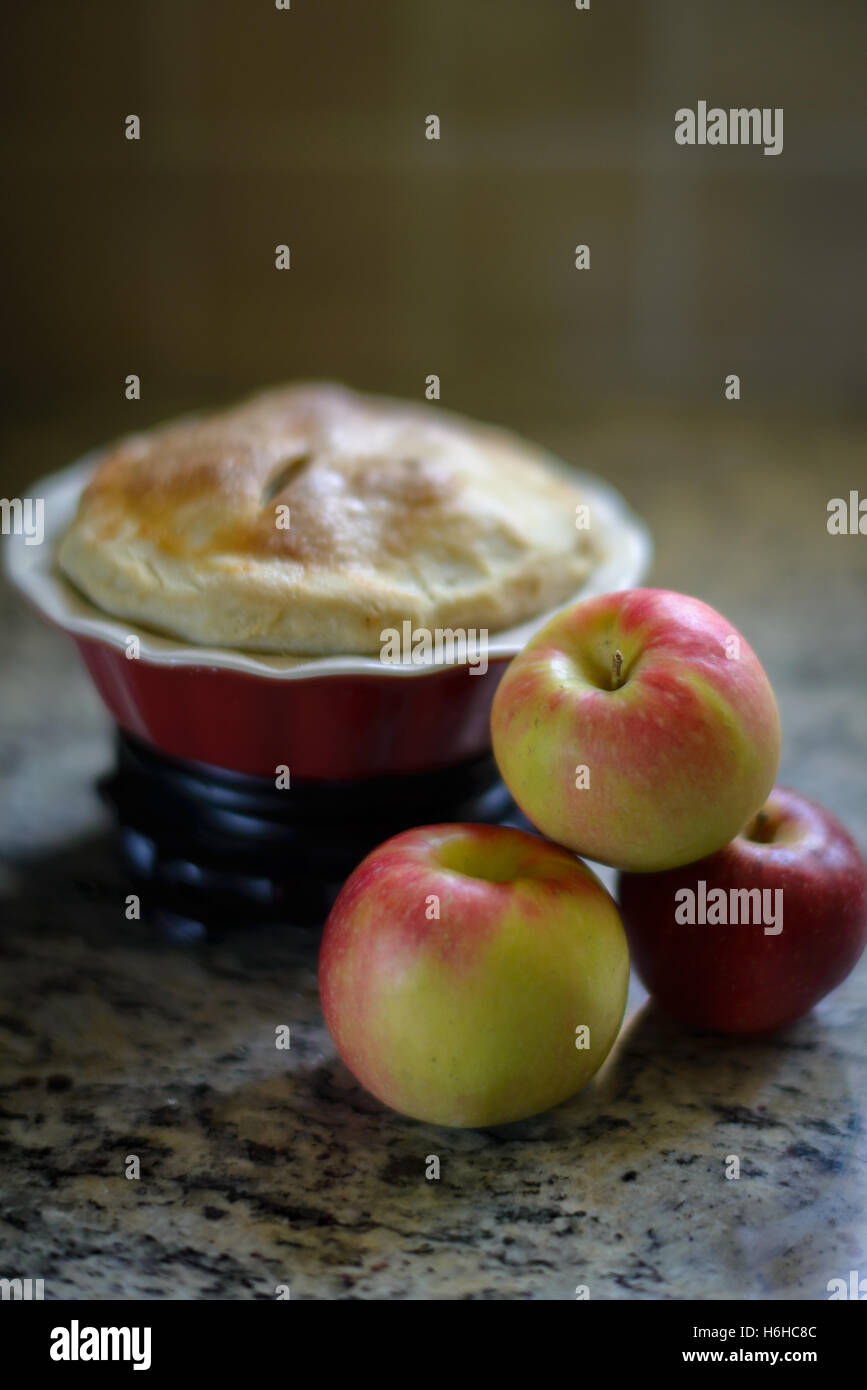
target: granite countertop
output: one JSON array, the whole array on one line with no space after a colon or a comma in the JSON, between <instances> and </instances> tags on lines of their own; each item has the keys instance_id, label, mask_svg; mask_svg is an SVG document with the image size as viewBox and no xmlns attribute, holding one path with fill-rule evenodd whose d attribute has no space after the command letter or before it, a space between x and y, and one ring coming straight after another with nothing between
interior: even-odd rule
<instances>
[{"instance_id":1,"label":"granite countertop","mask_svg":"<svg viewBox=\"0 0 867 1390\"><path fill-rule=\"evenodd\" d=\"M43 1278L47 1298L271 1298L286 1283L293 1298L564 1298L585 1283L592 1298L826 1298L827 1281L866 1267L867 962L810 1017L774 1039L745 1043L689 1036L656 1012L633 981L622 1038L594 1083L572 1101L532 1121L488 1131L456 1132L404 1120L365 1095L336 1057L317 1008L315 931L269 928L215 945L172 947L124 916L125 875L94 781L111 764L111 730L71 647L5 589L0 596L4 659L0 676L0 1136L0 1276ZM544 440L610 478L649 521L658 543L653 582L697 593L726 613L760 653L780 698L785 746L781 779L829 804L866 848L865 538L826 535L826 502L863 482L864 431L821 423L760 421L730 414L691 420L636 413ZM441 1180L425 1180L426 1157L440 1156ZM280 1024L292 1028L288 1053L273 1045ZM740 1157L740 1179L725 1178L727 1156ZM130 1154L140 1157L140 1179L124 1176Z\"/></svg>"}]
</instances>

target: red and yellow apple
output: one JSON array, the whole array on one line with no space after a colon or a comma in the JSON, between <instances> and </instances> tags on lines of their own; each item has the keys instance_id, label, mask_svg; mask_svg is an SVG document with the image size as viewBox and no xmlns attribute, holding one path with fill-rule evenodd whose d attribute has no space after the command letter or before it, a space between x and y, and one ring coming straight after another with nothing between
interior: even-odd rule
<instances>
[{"instance_id":1,"label":"red and yellow apple","mask_svg":"<svg viewBox=\"0 0 867 1390\"><path fill-rule=\"evenodd\" d=\"M725 846L758 810L773 786L779 761L780 731L776 701L765 672L744 638L717 612L699 600L663 590L637 589L589 599L561 612L537 634L509 666L497 690L492 711L493 748L504 782L530 821L550 839L596 861L635 871L661 871L700 858Z\"/></svg>"},{"instance_id":2,"label":"red and yellow apple","mask_svg":"<svg viewBox=\"0 0 867 1390\"><path fill-rule=\"evenodd\" d=\"M321 945L319 980L324 1017L340 1056L360 1083L387 1105L417 1119L454 1127L489 1126L524 1118L558 1104L585 1085L610 1051L623 1018L630 965L625 937L615 903L590 870L562 848L519 830L474 824L453 824L412 829L396 836L372 852L348 878L328 918Z\"/></svg>"},{"instance_id":3,"label":"red and yellow apple","mask_svg":"<svg viewBox=\"0 0 867 1390\"><path fill-rule=\"evenodd\" d=\"M849 975L867 943L867 867L845 829L828 811L791 790L775 788L762 811L726 848L700 862L660 874L621 874L618 888L634 966L647 989L665 1010L686 1025L717 1032L736 1034L772 1031L799 1019Z\"/></svg>"}]
</instances>

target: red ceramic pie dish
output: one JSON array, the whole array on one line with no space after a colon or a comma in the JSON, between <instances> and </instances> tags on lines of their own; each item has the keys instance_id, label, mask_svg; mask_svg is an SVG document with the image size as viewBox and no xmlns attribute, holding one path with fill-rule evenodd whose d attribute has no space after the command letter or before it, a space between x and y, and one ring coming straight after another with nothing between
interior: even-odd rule
<instances>
[{"instance_id":1,"label":"red ceramic pie dish","mask_svg":"<svg viewBox=\"0 0 867 1390\"><path fill-rule=\"evenodd\" d=\"M54 562L55 547L74 514L82 488L100 459L97 453L33 486L31 496L44 500L45 523L43 544L31 545L20 534L9 537L5 548L7 576L46 618L73 638L104 704L120 728L165 754L225 769L274 779L276 768L287 766L293 779L347 781L444 769L482 756L490 751L489 716L492 699L506 665L551 614L488 637L486 664L432 662L424 665L385 665L373 656L300 658L200 647L146 631L99 611L60 574ZM575 598L630 587L641 581L649 564L651 545L647 531L613 490L594 478L578 473L576 479L591 503L601 560Z\"/></svg>"},{"instance_id":2,"label":"red ceramic pie dish","mask_svg":"<svg viewBox=\"0 0 867 1390\"><path fill-rule=\"evenodd\" d=\"M322 676L290 682L212 666L162 666L143 659L129 660L122 651L99 640L77 637L75 641L102 699L120 728L174 756L273 779L277 766L287 766L293 778L323 780L370 778L392 773L413 773L446 767L478 757L490 749L489 718L492 696L509 658L491 662L485 675L471 676L466 666L451 666L420 679L402 680L371 674Z\"/></svg>"}]
</instances>

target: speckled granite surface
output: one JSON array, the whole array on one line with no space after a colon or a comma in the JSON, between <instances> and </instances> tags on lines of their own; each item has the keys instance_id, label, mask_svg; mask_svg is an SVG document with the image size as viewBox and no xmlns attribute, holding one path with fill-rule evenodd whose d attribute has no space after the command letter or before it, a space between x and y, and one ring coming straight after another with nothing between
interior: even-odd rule
<instances>
[{"instance_id":1,"label":"speckled granite surface","mask_svg":"<svg viewBox=\"0 0 867 1390\"><path fill-rule=\"evenodd\" d=\"M92 782L111 759L108 726L71 649L4 590L0 684L0 915L0 1275L44 1278L48 1298L270 1298L281 1283L297 1298L573 1298L580 1283L596 1298L825 1298L827 1280L867 1268L867 1078L867 963L811 1017L771 1042L743 1044L687 1036L657 1014L634 985L624 1032L603 1071L586 1091L553 1113L496 1131L457 1133L402 1120L365 1095L335 1058L316 1005L316 935L275 928L229 943L186 950L155 941L122 911L127 886ZM651 418L587 423L580 437L546 439L611 478L649 519L658 543L654 581L698 593L728 614L758 649L778 690L784 725L783 779L829 803L867 845L865 587L867 539L827 536L825 502L863 481L864 434L831 426L742 422L730 416L703 422ZM291 1051L276 1051L273 1030L284 1022L293 1030ZM140 1181L123 1176L128 1154L141 1157ZM441 1179L425 1181L425 1159L440 1156ZM740 1180L724 1177L729 1154L741 1159Z\"/></svg>"}]
</instances>

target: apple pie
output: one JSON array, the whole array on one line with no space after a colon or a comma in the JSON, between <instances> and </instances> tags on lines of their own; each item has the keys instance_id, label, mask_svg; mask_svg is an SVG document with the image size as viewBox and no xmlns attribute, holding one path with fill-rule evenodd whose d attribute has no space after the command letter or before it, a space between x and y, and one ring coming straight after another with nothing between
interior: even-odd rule
<instances>
[{"instance_id":1,"label":"apple pie","mask_svg":"<svg viewBox=\"0 0 867 1390\"><path fill-rule=\"evenodd\" d=\"M581 490L539 450L505 432L450 416L437 407L369 397L335 385L303 384L268 391L221 413L185 420L121 440L103 455L58 550L61 571L93 603L109 614L196 644L312 656L377 653L383 630L410 620L415 628L504 630L571 598L595 562L590 532L578 524Z\"/></svg>"}]
</instances>

